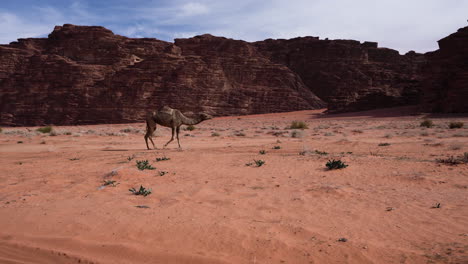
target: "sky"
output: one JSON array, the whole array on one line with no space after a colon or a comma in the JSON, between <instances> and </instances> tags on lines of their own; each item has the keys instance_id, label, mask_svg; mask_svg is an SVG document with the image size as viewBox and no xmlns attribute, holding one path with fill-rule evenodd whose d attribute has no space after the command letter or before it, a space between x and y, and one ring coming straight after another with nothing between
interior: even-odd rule
<instances>
[{"instance_id":1,"label":"sky","mask_svg":"<svg viewBox=\"0 0 468 264\"><path fill-rule=\"evenodd\" d=\"M55 25L71 24L104 26L117 34L129 37L150 37L172 42L174 38L186 38L207 33L217 36L253 41L263 40L269 38L292 38L300 36L318 36L322 39L353 39L361 41L378 41L380 46L398 50L402 55L411 49L420 52L436 50L438 40L454 32L459 28L468 26L468 0L263 0L92 0L0 0L0 44L6 44L19 38L36 37L46 37L53 29Z\"/></svg>"}]
</instances>

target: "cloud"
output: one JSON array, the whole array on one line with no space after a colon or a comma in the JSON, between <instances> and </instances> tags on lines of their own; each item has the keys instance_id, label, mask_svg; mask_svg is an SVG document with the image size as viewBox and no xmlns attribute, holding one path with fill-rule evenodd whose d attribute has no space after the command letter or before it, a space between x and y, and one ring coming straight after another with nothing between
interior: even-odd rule
<instances>
[{"instance_id":1,"label":"cloud","mask_svg":"<svg viewBox=\"0 0 468 264\"><path fill-rule=\"evenodd\" d=\"M280 0L261 1L249 0L224 1L208 0L115 0L111 3L87 0L76 0L69 5L55 6L47 5L48 0L44 0L45 6L31 7L31 14L19 13L13 10L0 11L0 42L11 41L19 37L33 37L49 33L55 25L66 23L86 25L101 25L107 27L116 33L131 37L153 37L169 41L181 37L190 37L194 34L210 33L216 35L251 41L262 40L268 38L290 38L307 35L333 39L354 39L362 41L378 41L380 46L393 48L403 52L414 50L421 52L437 49L437 40L455 31L460 27L466 26L466 10L468 10L468 1L458 0L443 1L439 0L414 0L410 1L396 0L295 0L288 1Z\"/></svg>"}]
</instances>

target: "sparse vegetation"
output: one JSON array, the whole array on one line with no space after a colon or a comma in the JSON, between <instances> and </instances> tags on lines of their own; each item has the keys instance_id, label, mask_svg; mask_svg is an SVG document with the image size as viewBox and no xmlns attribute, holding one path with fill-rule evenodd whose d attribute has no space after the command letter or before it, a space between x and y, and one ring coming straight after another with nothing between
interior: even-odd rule
<instances>
[{"instance_id":1,"label":"sparse vegetation","mask_svg":"<svg viewBox=\"0 0 468 264\"><path fill-rule=\"evenodd\" d=\"M24 142L22 141L17 141L17 144L22 144Z\"/></svg>"},{"instance_id":2,"label":"sparse vegetation","mask_svg":"<svg viewBox=\"0 0 468 264\"><path fill-rule=\"evenodd\" d=\"M463 122L452 122L449 124L449 128L452 129L461 128L465 125L464 124Z\"/></svg>"},{"instance_id":3,"label":"sparse vegetation","mask_svg":"<svg viewBox=\"0 0 468 264\"><path fill-rule=\"evenodd\" d=\"M160 171L158 172L159 176L163 176L167 174L169 172L165 171Z\"/></svg>"},{"instance_id":4,"label":"sparse vegetation","mask_svg":"<svg viewBox=\"0 0 468 264\"><path fill-rule=\"evenodd\" d=\"M68 159L71 161L75 161L80 159L76 157Z\"/></svg>"},{"instance_id":5,"label":"sparse vegetation","mask_svg":"<svg viewBox=\"0 0 468 264\"><path fill-rule=\"evenodd\" d=\"M340 169L348 167L345 163L340 160L336 160L332 159L334 160L329 160L326 164L326 166L329 170Z\"/></svg>"},{"instance_id":6,"label":"sparse vegetation","mask_svg":"<svg viewBox=\"0 0 468 264\"><path fill-rule=\"evenodd\" d=\"M425 120L420 123L420 127L425 127L430 128L434 126L434 124L432 120Z\"/></svg>"},{"instance_id":7,"label":"sparse vegetation","mask_svg":"<svg viewBox=\"0 0 468 264\"><path fill-rule=\"evenodd\" d=\"M356 129L351 131L354 133L363 133L363 131L361 130Z\"/></svg>"},{"instance_id":8,"label":"sparse vegetation","mask_svg":"<svg viewBox=\"0 0 468 264\"><path fill-rule=\"evenodd\" d=\"M304 132L302 131L295 130L291 132L291 137L294 138L302 138L304 136Z\"/></svg>"},{"instance_id":9,"label":"sparse vegetation","mask_svg":"<svg viewBox=\"0 0 468 264\"><path fill-rule=\"evenodd\" d=\"M133 193L135 195L142 195L146 197L147 196L152 193L152 190L146 188L141 185L138 191L134 188L129 189L129 191Z\"/></svg>"},{"instance_id":10,"label":"sparse vegetation","mask_svg":"<svg viewBox=\"0 0 468 264\"><path fill-rule=\"evenodd\" d=\"M451 165L466 164L468 163L468 152L466 152L462 155L460 155L456 157L452 156L449 157L444 159L437 159L436 161L440 163Z\"/></svg>"},{"instance_id":11,"label":"sparse vegetation","mask_svg":"<svg viewBox=\"0 0 468 264\"><path fill-rule=\"evenodd\" d=\"M216 132L214 132L210 135L213 137L217 137L221 135L220 134Z\"/></svg>"},{"instance_id":12,"label":"sparse vegetation","mask_svg":"<svg viewBox=\"0 0 468 264\"><path fill-rule=\"evenodd\" d=\"M145 160L139 161L137 159L136 164L137 168L140 170L146 170L144 169L150 170L154 170L155 168L150 165L148 161L149 160Z\"/></svg>"},{"instance_id":13,"label":"sparse vegetation","mask_svg":"<svg viewBox=\"0 0 468 264\"><path fill-rule=\"evenodd\" d=\"M130 161L134 159L135 157L135 155L133 155L126 158L128 159L126 160Z\"/></svg>"},{"instance_id":14,"label":"sparse vegetation","mask_svg":"<svg viewBox=\"0 0 468 264\"><path fill-rule=\"evenodd\" d=\"M281 146L274 146L273 149L281 149Z\"/></svg>"},{"instance_id":15,"label":"sparse vegetation","mask_svg":"<svg viewBox=\"0 0 468 264\"><path fill-rule=\"evenodd\" d=\"M379 143L378 146L389 146L392 144L388 143Z\"/></svg>"},{"instance_id":16,"label":"sparse vegetation","mask_svg":"<svg viewBox=\"0 0 468 264\"><path fill-rule=\"evenodd\" d=\"M261 160L254 160L255 163L257 167L260 167L265 164L265 161Z\"/></svg>"},{"instance_id":17,"label":"sparse vegetation","mask_svg":"<svg viewBox=\"0 0 468 264\"><path fill-rule=\"evenodd\" d=\"M308 126L305 122L301 121L293 121L290 126L289 128L292 129L307 129L308 127Z\"/></svg>"},{"instance_id":18,"label":"sparse vegetation","mask_svg":"<svg viewBox=\"0 0 468 264\"><path fill-rule=\"evenodd\" d=\"M37 129L38 132L45 133L49 133L51 132L53 128L50 126L45 126L47 127L42 127Z\"/></svg>"},{"instance_id":19,"label":"sparse vegetation","mask_svg":"<svg viewBox=\"0 0 468 264\"><path fill-rule=\"evenodd\" d=\"M115 180L105 180L102 186L107 186L112 185L110 186L115 187L119 184L118 182L117 184Z\"/></svg>"},{"instance_id":20,"label":"sparse vegetation","mask_svg":"<svg viewBox=\"0 0 468 264\"><path fill-rule=\"evenodd\" d=\"M185 127L184 130L191 131L195 130L195 126L193 125L189 125Z\"/></svg>"},{"instance_id":21,"label":"sparse vegetation","mask_svg":"<svg viewBox=\"0 0 468 264\"><path fill-rule=\"evenodd\" d=\"M254 158L254 162L250 162L245 164L247 166L251 166L255 164L257 167L260 167L265 164L265 161L261 160L255 160Z\"/></svg>"},{"instance_id":22,"label":"sparse vegetation","mask_svg":"<svg viewBox=\"0 0 468 264\"><path fill-rule=\"evenodd\" d=\"M328 155L328 153L324 151L315 150L315 153L319 155Z\"/></svg>"},{"instance_id":23,"label":"sparse vegetation","mask_svg":"<svg viewBox=\"0 0 468 264\"><path fill-rule=\"evenodd\" d=\"M266 151L265 150L261 150L260 149L259 154L264 155L266 154Z\"/></svg>"},{"instance_id":24,"label":"sparse vegetation","mask_svg":"<svg viewBox=\"0 0 468 264\"><path fill-rule=\"evenodd\" d=\"M168 158L165 156L164 156L160 158L156 158L156 160L157 162L170 160L170 158Z\"/></svg>"},{"instance_id":25,"label":"sparse vegetation","mask_svg":"<svg viewBox=\"0 0 468 264\"><path fill-rule=\"evenodd\" d=\"M441 208L441 204L440 203L436 203L436 204L431 207L433 208Z\"/></svg>"}]
</instances>

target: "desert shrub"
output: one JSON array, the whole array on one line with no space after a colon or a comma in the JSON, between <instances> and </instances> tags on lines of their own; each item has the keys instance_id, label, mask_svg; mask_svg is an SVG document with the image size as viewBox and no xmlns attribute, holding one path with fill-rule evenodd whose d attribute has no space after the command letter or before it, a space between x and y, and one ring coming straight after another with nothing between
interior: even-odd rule
<instances>
[{"instance_id":1,"label":"desert shrub","mask_svg":"<svg viewBox=\"0 0 468 264\"><path fill-rule=\"evenodd\" d=\"M57 131L53 130L48 134L51 136L58 136L59 134Z\"/></svg>"},{"instance_id":2,"label":"desert shrub","mask_svg":"<svg viewBox=\"0 0 468 264\"><path fill-rule=\"evenodd\" d=\"M168 158L164 156L160 158L156 158L156 159L157 162L162 161L166 161L171 159L169 158Z\"/></svg>"},{"instance_id":3,"label":"desert shrub","mask_svg":"<svg viewBox=\"0 0 468 264\"><path fill-rule=\"evenodd\" d=\"M38 132L45 133L50 133L52 131L52 127L50 126L45 126L47 127L42 127L37 129Z\"/></svg>"},{"instance_id":4,"label":"desert shrub","mask_svg":"<svg viewBox=\"0 0 468 264\"><path fill-rule=\"evenodd\" d=\"M315 153L319 155L327 155L328 153L324 151L315 150Z\"/></svg>"},{"instance_id":5,"label":"desert shrub","mask_svg":"<svg viewBox=\"0 0 468 264\"><path fill-rule=\"evenodd\" d=\"M264 155L266 154L266 151L265 150L261 150L260 149L259 154Z\"/></svg>"},{"instance_id":6,"label":"desert shrub","mask_svg":"<svg viewBox=\"0 0 468 264\"><path fill-rule=\"evenodd\" d=\"M135 157L135 155L131 155L133 156L128 156L127 159L129 161L133 160Z\"/></svg>"},{"instance_id":7,"label":"desert shrub","mask_svg":"<svg viewBox=\"0 0 468 264\"><path fill-rule=\"evenodd\" d=\"M336 160L332 159L334 160L330 160L326 163L326 167L330 170L336 169L340 169L348 167L348 165L347 165L340 160Z\"/></svg>"},{"instance_id":8,"label":"desert shrub","mask_svg":"<svg viewBox=\"0 0 468 264\"><path fill-rule=\"evenodd\" d=\"M308 126L305 122L301 121L293 121L290 126L289 128L292 129L307 129L308 127Z\"/></svg>"},{"instance_id":9,"label":"desert shrub","mask_svg":"<svg viewBox=\"0 0 468 264\"><path fill-rule=\"evenodd\" d=\"M389 146L392 144L388 143L379 143L378 146Z\"/></svg>"},{"instance_id":10,"label":"desert shrub","mask_svg":"<svg viewBox=\"0 0 468 264\"><path fill-rule=\"evenodd\" d=\"M17 141L17 144L22 144L24 142L22 141Z\"/></svg>"},{"instance_id":11,"label":"desert shrub","mask_svg":"<svg viewBox=\"0 0 468 264\"><path fill-rule=\"evenodd\" d=\"M434 126L434 124L432 120L425 120L420 123L420 127L425 127L430 128Z\"/></svg>"},{"instance_id":12,"label":"desert shrub","mask_svg":"<svg viewBox=\"0 0 468 264\"><path fill-rule=\"evenodd\" d=\"M438 159L436 160L437 162L446 164L451 165L465 164L468 163L468 152L463 153L465 154L456 157L452 156L449 157L444 159Z\"/></svg>"},{"instance_id":13,"label":"desert shrub","mask_svg":"<svg viewBox=\"0 0 468 264\"><path fill-rule=\"evenodd\" d=\"M255 163L257 167L260 167L265 164L265 161L261 160L254 160Z\"/></svg>"},{"instance_id":14,"label":"desert shrub","mask_svg":"<svg viewBox=\"0 0 468 264\"><path fill-rule=\"evenodd\" d=\"M334 134L330 132L327 132L323 135L326 136L334 136Z\"/></svg>"},{"instance_id":15,"label":"desert shrub","mask_svg":"<svg viewBox=\"0 0 468 264\"><path fill-rule=\"evenodd\" d=\"M291 132L291 137L294 138L302 138L304 136L304 132L302 131L295 130Z\"/></svg>"},{"instance_id":16,"label":"desert shrub","mask_svg":"<svg viewBox=\"0 0 468 264\"><path fill-rule=\"evenodd\" d=\"M129 189L129 191L133 193L135 195L142 195L146 197L148 195L152 193L152 190L146 188L141 185L138 191L134 188Z\"/></svg>"},{"instance_id":17,"label":"desert shrub","mask_svg":"<svg viewBox=\"0 0 468 264\"><path fill-rule=\"evenodd\" d=\"M463 122L451 122L449 125L449 127L450 129L461 128L465 125L464 124Z\"/></svg>"},{"instance_id":18,"label":"desert shrub","mask_svg":"<svg viewBox=\"0 0 468 264\"><path fill-rule=\"evenodd\" d=\"M281 149L281 146L274 146L273 149Z\"/></svg>"},{"instance_id":19,"label":"desert shrub","mask_svg":"<svg viewBox=\"0 0 468 264\"><path fill-rule=\"evenodd\" d=\"M138 161L137 159L136 164L138 165L136 165L139 170L146 170L144 169L150 170L154 170L155 168L150 165L148 161L149 160Z\"/></svg>"},{"instance_id":20,"label":"desert shrub","mask_svg":"<svg viewBox=\"0 0 468 264\"><path fill-rule=\"evenodd\" d=\"M363 133L363 131L361 130L356 129L351 131L354 133Z\"/></svg>"},{"instance_id":21,"label":"desert shrub","mask_svg":"<svg viewBox=\"0 0 468 264\"><path fill-rule=\"evenodd\" d=\"M195 126L191 125L189 125L185 127L184 130L192 131L195 130Z\"/></svg>"},{"instance_id":22,"label":"desert shrub","mask_svg":"<svg viewBox=\"0 0 468 264\"><path fill-rule=\"evenodd\" d=\"M112 185L110 186L115 187L119 184L118 182L117 184L115 180L105 180L102 186L107 186Z\"/></svg>"},{"instance_id":23,"label":"desert shrub","mask_svg":"<svg viewBox=\"0 0 468 264\"><path fill-rule=\"evenodd\" d=\"M237 132L233 135L238 136L242 136L240 137L246 136L246 134L242 132Z\"/></svg>"},{"instance_id":24,"label":"desert shrub","mask_svg":"<svg viewBox=\"0 0 468 264\"><path fill-rule=\"evenodd\" d=\"M166 171L160 171L158 172L159 176L163 176L169 172Z\"/></svg>"},{"instance_id":25,"label":"desert shrub","mask_svg":"<svg viewBox=\"0 0 468 264\"><path fill-rule=\"evenodd\" d=\"M221 135L220 134L216 132L214 132L210 135L213 137L217 137Z\"/></svg>"}]
</instances>

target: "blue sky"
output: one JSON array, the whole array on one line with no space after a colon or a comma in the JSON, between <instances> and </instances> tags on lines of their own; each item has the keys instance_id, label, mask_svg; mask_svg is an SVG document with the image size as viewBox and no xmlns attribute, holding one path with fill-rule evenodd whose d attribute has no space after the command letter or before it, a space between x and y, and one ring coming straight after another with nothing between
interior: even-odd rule
<instances>
[{"instance_id":1,"label":"blue sky","mask_svg":"<svg viewBox=\"0 0 468 264\"><path fill-rule=\"evenodd\" d=\"M152 37L168 41L178 38L184 38L206 33L250 41L262 40L268 38L291 38L299 36L317 36L321 38L366 40L379 42L379 46L396 49L403 53L412 50L423 52L437 49L436 41L461 27L468 26L468 0L278 0L228 0L97 0L0 0L0 43L5 44L20 38L31 37L44 37L52 31L55 25L61 25L67 23L82 25L100 25L111 29L114 33L130 37Z\"/></svg>"}]
</instances>

